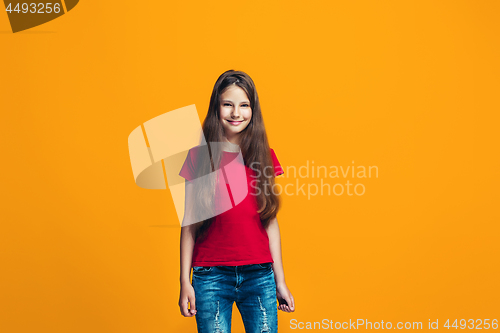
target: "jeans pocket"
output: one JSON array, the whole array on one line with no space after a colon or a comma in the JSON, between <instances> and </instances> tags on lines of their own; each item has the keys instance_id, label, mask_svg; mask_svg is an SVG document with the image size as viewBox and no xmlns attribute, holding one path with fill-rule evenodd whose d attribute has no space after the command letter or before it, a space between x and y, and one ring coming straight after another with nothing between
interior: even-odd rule
<instances>
[{"instance_id":1,"label":"jeans pocket","mask_svg":"<svg viewBox=\"0 0 500 333\"><path fill-rule=\"evenodd\" d=\"M196 273L204 273L209 272L213 270L214 266L193 266L193 274Z\"/></svg>"},{"instance_id":2,"label":"jeans pocket","mask_svg":"<svg viewBox=\"0 0 500 333\"><path fill-rule=\"evenodd\" d=\"M272 263L268 262L270 263L266 263L258 264L259 267L264 269L268 269L272 268Z\"/></svg>"}]
</instances>

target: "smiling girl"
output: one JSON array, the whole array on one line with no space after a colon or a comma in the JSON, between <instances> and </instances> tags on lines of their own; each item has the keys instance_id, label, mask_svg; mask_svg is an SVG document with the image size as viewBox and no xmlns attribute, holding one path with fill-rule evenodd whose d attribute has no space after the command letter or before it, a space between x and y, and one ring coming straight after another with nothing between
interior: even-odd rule
<instances>
[{"instance_id":1,"label":"smiling girl","mask_svg":"<svg viewBox=\"0 0 500 333\"><path fill-rule=\"evenodd\" d=\"M180 242L180 291L179 304L182 315L189 317L195 316L199 333L230 332L233 302L235 303L242 317L246 333L277 332L277 309L287 312L295 311L294 299L286 284L282 261L280 232L276 215L279 209L279 199L273 191L274 177L284 173L273 150L269 147L258 96L253 80L245 72L230 70L220 76L214 86L207 115L203 123L204 140L208 145L195 147L190 150L179 174L185 178L186 199L185 212ZM246 196L240 200L236 200L238 188L234 186L234 181L228 181L230 165L237 165L238 156L242 156L243 186ZM220 209L224 191L229 194L231 209ZM210 212L212 207L220 207L216 214L200 217L199 211ZM212 143L223 143L221 150L212 149ZM220 178L202 177L220 173ZM192 283L189 277L193 268Z\"/></svg>"}]
</instances>

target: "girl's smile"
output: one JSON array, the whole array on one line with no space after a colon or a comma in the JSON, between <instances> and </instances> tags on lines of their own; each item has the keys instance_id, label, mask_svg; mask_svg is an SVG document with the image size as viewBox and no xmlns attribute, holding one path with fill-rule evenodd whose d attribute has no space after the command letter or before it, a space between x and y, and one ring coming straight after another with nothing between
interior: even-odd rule
<instances>
[{"instance_id":1,"label":"girl's smile","mask_svg":"<svg viewBox=\"0 0 500 333\"><path fill-rule=\"evenodd\" d=\"M244 121L235 121L225 120L228 122L232 125L235 126L239 125Z\"/></svg>"}]
</instances>

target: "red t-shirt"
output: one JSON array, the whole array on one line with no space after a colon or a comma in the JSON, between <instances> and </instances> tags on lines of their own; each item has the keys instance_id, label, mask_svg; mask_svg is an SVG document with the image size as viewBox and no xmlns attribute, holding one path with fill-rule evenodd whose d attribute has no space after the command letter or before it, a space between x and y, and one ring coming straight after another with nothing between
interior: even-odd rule
<instances>
[{"instance_id":1,"label":"red t-shirt","mask_svg":"<svg viewBox=\"0 0 500 333\"><path fill-rule=\"evenodd\" d=\"M192 266L236 266L274 262L270 252L268 235L261 222L256 197L256 184L251 182L255 173L250 167L244 166L246 173L248 193L240 202L215 217L204 239L195 243L193 251ZM196 161L196 157L199 146L190 149L179 175L191 182L194 178ZM228 169L224 167L235 160L239 153L222 151L221 169ZM283 174L284 172L272 148L271 151L275 176ZM226 184L231 197L230 185ZM230 171L226 170L224 178ZM230 201L234 203L233 196ZM266 168L265 173L269 174Z\"/></svg>"}]
</instances>

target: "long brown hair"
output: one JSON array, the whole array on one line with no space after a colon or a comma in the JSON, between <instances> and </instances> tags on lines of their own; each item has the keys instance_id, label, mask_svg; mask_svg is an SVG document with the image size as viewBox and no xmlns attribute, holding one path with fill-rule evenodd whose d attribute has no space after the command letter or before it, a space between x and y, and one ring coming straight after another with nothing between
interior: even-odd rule
<instances>
[{"instance_id":1,"label":"long brown hair","mask_svg":"<svg viewBox=\"0 0 500 333\"><path fill-rule=\"evenodd\" d=\"M223 135L224 131L220 117L220 104L221 96L230 86L235 85L243 89L249 99L252 112L252 116L248 125L239 135L239 144L245 165L250 167L256 174L253 187L256 188L256 194L261 222L264 228L268 226L271 220L275 218L280 206L279 197L273 192L273 185L275 184L273 164L258 95L253 81L248 74L241 71L229 70L219 76L213 88L207 115L202 125L204 138L208 149L202 150L207 153L201 153L200 158L206 162L197 163L196 172L197 176L206 175L212 171L217 170L221 159L221 149L211 149L211 142L217 143L224 142ZM204 207L205 211L210 210L213 204L217 179L211 178L208 185L199 182L199 187L195 191L195 199L196 211ZM204 220L196 225L195 240L204 238L214 218L213 217ZM272 177L267 177L263 169L269 165L273 170Z\"/></svg>"}]
</instances>

